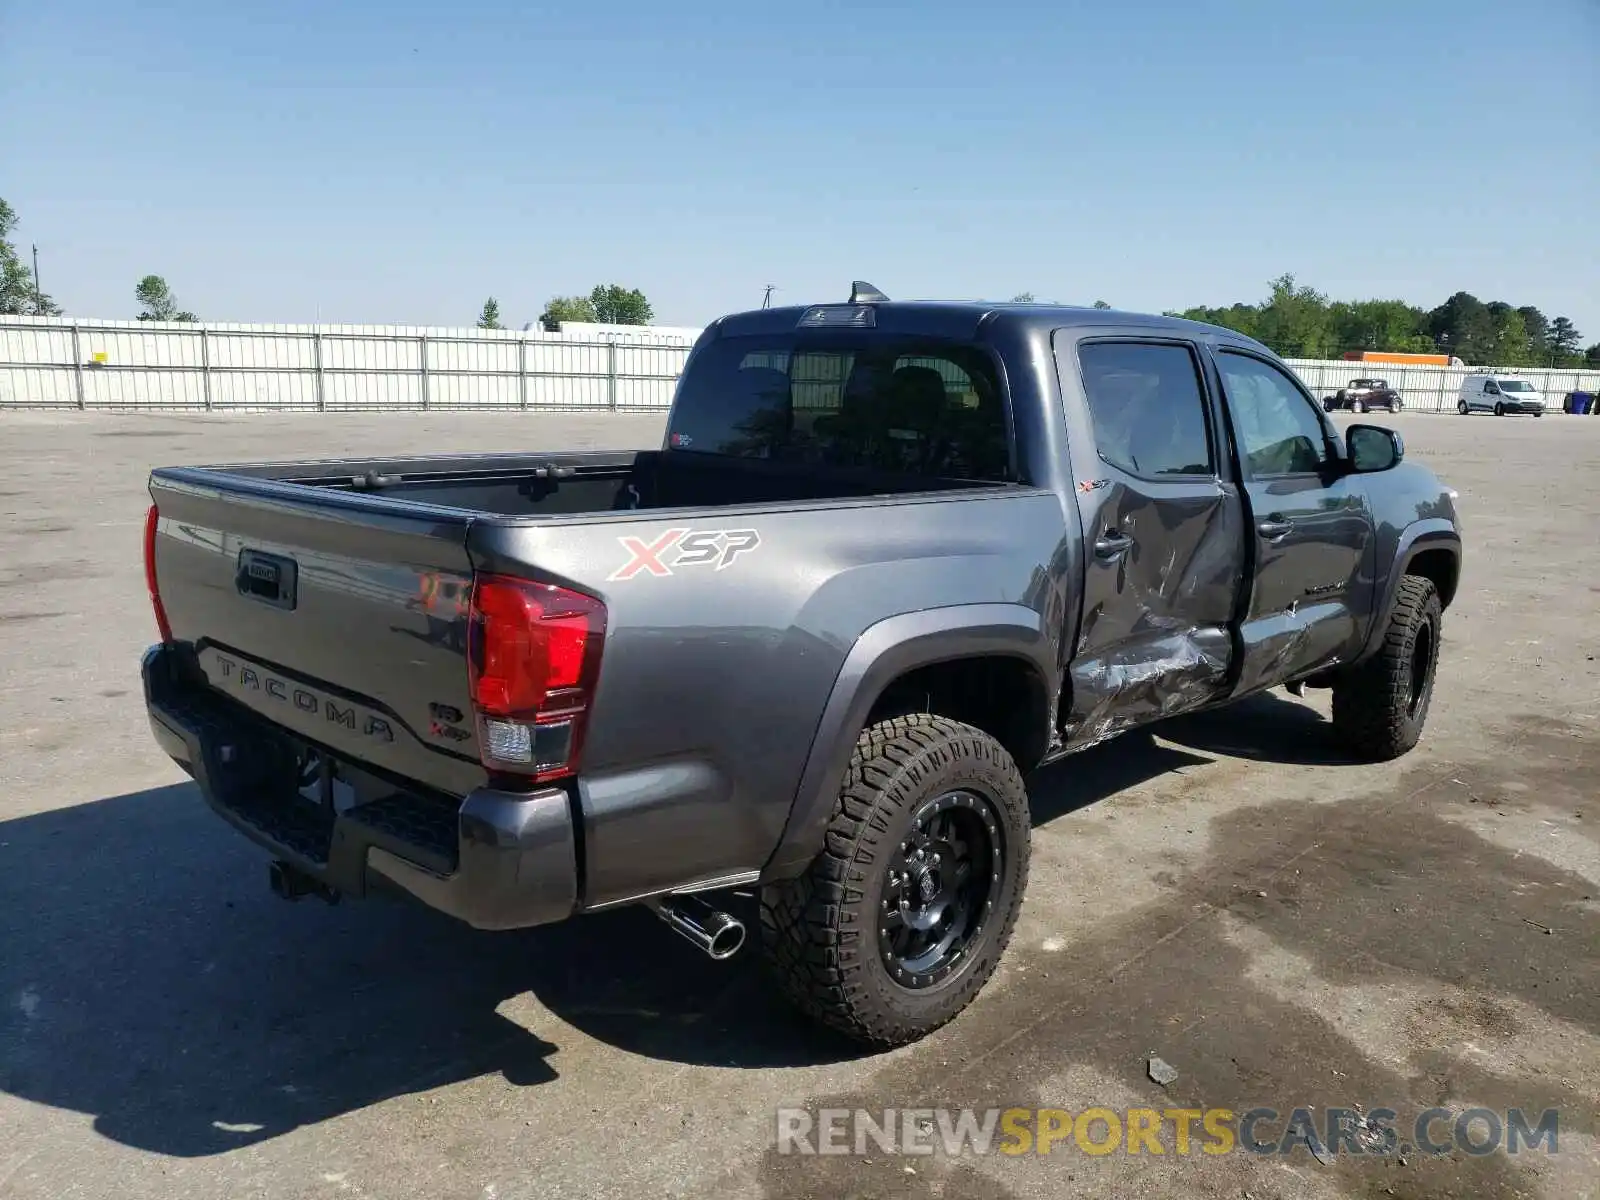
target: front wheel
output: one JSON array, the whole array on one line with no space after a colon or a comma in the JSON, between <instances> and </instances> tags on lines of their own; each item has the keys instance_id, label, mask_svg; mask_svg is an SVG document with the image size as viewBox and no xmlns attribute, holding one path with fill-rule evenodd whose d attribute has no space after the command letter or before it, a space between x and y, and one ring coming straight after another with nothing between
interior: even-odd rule
<instances>
[{"instance_id":1,"label":"front wheel","mask_svg":"<svg viewBox=\"0 0 1600 1200\"><path fill-rule=\"evenodd\" d=\"M1332 712L1335 732L1355 756L1372 761L1384 761L1398 757L1415 747L1425 724L1437 667L1442 623L1442 603L1434 584L1423 576L1403 576L1380 649L1334 682Z\"/></svg>"},{"instance_id":2,"label":"front wheel","mask_svg":"<svg viewBox=\"0 0 1600 1200\"><path fill-rule=\"evenodd\" d=\"M936 715L916 714L877 723L861 733L825 835L822 852L802 877L765 886L761 896L762 955L782 991L807 1015L855 1039L882 1048L912 1043L953 1019L972 1001L993 973L1012 934L1028 874L1030 825L1026 792L1020 772L1004 747L978 729Z\"/></svg>"},{"instance_id":3,"label":"front wheel","mask_svg":"<svg viewBox=\"0 0 1600 1200\"><path fill-rule=\"evenodd\" d=\"M1493 409L1494 415L1501 417L1505 415L1505 409L1504 404L1500 402L1496 402Z\"/></svg>"},{"instance_id":4,"label":"front wheel","mask_svg":"<svg viewBox=\"0 0 1600 1200\"><path fill-rule=\"evenodd\" d=\"M1389 401L1388 410L1389 414L1396 414L1400 412L1402 408L1402 403L1397 399Z\"/></svg>"},{"instance_id":5,"label":"front wheel","mask_svg":"<svg viewBox=\"0 0 1600 1200\"><path fill-rule=\"evenodd\" d=\"M1358 414L1365 414L1368 410L1366 403L1361 400L1357 400L1351 406L1354 412Z\"/></svg>"}]
</instances>

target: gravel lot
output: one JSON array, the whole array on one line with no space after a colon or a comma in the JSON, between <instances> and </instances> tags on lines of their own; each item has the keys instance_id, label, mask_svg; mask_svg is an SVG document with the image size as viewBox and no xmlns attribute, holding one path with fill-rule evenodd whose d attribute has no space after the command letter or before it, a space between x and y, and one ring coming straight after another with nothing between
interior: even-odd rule
<instances>
[{"instance_id":1,"label":"gravel lot","mask_svg":"<svg viewBox=\"0 0 1600 1200\"><path fill-rule=\"evenodd\" d=\"M481 935L405 904L287 905L268 894L263 856L214 817L149 738L138 693L137 655L154 634L139 565L145 474L152 464L395 452L653 444L662 426L656 417L442 414L212 417L0 414L0 1195L19 1197L427 1197L502 1200L543 1195L765 1197L1315 1196L1600 1195L1600 662L1600 420L1386 417L1461 494L1469 553L1459 601L1447 616L1440 681L1425 742L1401 762L1377 767L1341 763L1327 738L1327 693L1271 697L1106 744L1037 776L1032 886L1012 949L994 983L959 1022L918 1046L867 1058L791 1016L761 985L753 954L715 965L636 911L526 933ZM1353 1105L1411 1113L1428 1107L1561 1110L1559 1153L1365 1157L1057 1153L1014 1158L792 1157L774 1148L778 1106L1275 1107ZM1145 1075L1152 1051L1179 1071L1166 1089Z\"/></svg>"}]
</instances>

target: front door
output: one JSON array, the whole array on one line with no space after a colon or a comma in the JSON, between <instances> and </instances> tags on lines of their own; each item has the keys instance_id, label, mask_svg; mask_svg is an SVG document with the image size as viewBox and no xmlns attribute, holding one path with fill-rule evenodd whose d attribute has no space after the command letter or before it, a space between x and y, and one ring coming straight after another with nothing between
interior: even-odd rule
<instances>
[{"instance_id":1,"label":"front door","mask_svg":"<svg viewBox=\"0 0 1600 1200\"><path fill-rule=\"evenodd\" d=\"M1332 446L1333 431L1302 386L1280 366L1247 351L1219 347L1213 352L1235 437L1254 546L1252 591L1241 630L1242 665L1233 694L1242 695L1342 662L1362 645L1374 602L1374 527L1363 490L1354 486Z\"/></svg>"},{"instance_id":2,"label":"front door","mask_svg":"<svg viewBox=\"0 0 1600 1200\"><path fill-rule=\"evenodd\" d=\"M1070 744L1081 746L1151 720L1202 706L1226 693L1232 654L1229 623L1239 599L1239 572L1245 541L1242 497L1225 470L1218 410L1206 389L1199 348L1186 340L1062 331L1054 339L1057 369L1068 415L1069 451L1085 542L1086 573L1079 632L1072 654L1066 735Z\"/></svg>"}]
</instances>

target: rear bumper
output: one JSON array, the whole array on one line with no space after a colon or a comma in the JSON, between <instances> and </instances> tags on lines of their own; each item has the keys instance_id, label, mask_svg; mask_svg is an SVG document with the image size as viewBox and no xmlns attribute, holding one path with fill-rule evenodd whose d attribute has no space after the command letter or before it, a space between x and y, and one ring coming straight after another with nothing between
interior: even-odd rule
<instances>
[{"instance_id":1,"label":"rear bumper","mask_svg":"<svg viewBox=\"0 0 1600 1200\"><path fill-rule=\"evenodd\" d=\"M559 921L573 914L577 899L577 853L570 798L564 789L549 788L527 793L478 788L457 803L396 788L393 794L335 814L300 797L294 775L285 773L284 745L289 736L198 683L181 646L155 646L146 652L141 669L151 729L160 747L195 779L207 804L233 826L280 859L339 892L364 896L372 883L388 882L435 908L480 929L520 928Z\"/></svg>"}]
</instances>

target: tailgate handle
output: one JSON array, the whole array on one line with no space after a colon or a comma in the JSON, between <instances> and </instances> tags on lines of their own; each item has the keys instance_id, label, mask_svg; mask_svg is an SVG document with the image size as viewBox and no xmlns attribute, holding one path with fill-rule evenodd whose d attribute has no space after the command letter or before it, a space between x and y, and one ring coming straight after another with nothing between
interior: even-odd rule
<instances>
[{"instance_id":1,"label":"tailgate handle","mask_svg":"<svg viewBox=\"0 0 1600 1200\"><path fill-rule=\"evenodd\" d=\"M240 552L236 577L236 587L240 594L269 605L288 610L294 609L296 602L297 564L290 558L247 549Z\"/></svg>"}]
</instances>

